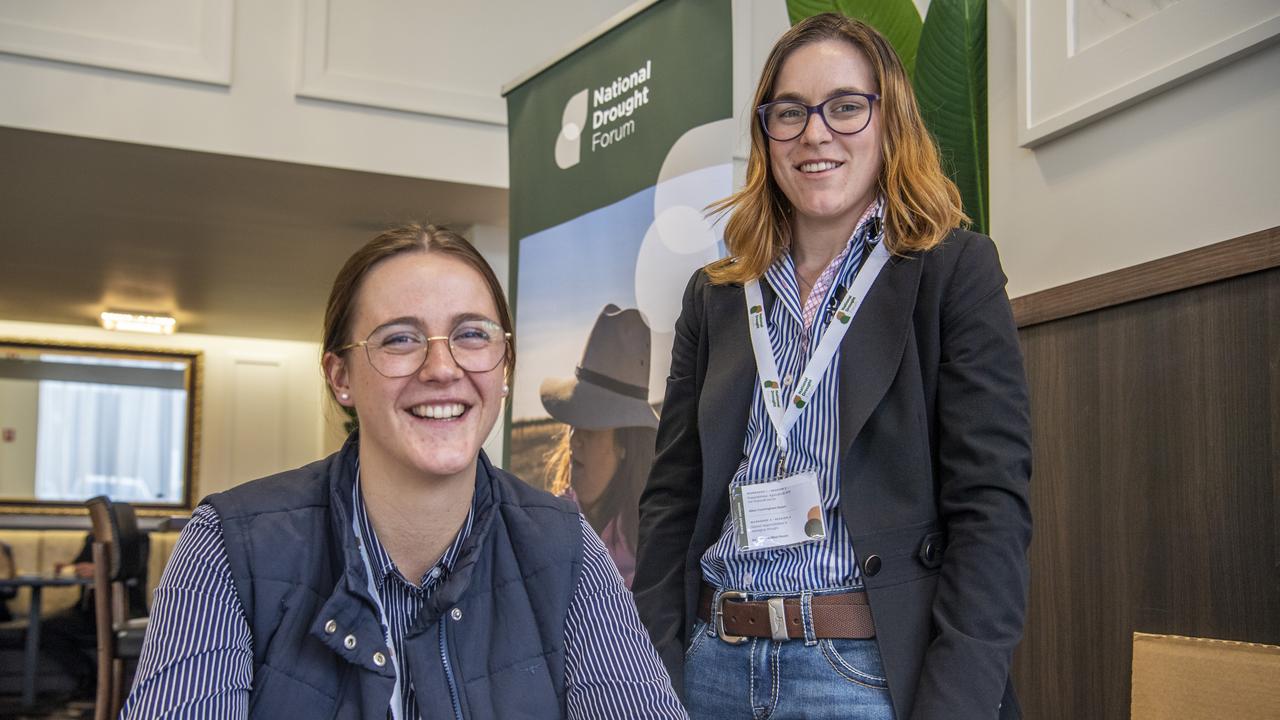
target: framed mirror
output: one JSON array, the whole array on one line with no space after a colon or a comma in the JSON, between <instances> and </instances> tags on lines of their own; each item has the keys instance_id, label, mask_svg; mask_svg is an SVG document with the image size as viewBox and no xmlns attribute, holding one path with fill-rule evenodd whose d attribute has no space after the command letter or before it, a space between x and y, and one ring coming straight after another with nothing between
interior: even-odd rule
<instances>
[{"instance_id":1,"label":"framed mirror","mask_svg":"<svg viewBox=\"0 0 1280 720\"><path fill-rule=\"evenodd\" d=\"M134 504L140 514L164 515L192 507L197 495L197 474L200 418L201 352L195 351L0 339L0 513L82 514L84 501L99 494Z\"/></svg>"}]
</instances>

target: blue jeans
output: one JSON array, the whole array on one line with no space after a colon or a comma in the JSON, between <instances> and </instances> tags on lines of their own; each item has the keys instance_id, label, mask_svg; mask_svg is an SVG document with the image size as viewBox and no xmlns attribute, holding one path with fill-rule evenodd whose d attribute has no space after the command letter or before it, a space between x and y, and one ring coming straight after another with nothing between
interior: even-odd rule
<instances>
[{"instance_id":1,"label":"blue jeans","mask_svg":"<svg viewBox=\"0 0 1280 720\"><path fill-rule=\"evenodd\" d=\"M685 703L691 720L788 720L792 718L810 720L893 720L894 715L876 640L821 639L809 644L803 638L781 642L755 637L735 646L721 640L705 622L698 622L685 657Z\"/></svg>"}]
</instances>

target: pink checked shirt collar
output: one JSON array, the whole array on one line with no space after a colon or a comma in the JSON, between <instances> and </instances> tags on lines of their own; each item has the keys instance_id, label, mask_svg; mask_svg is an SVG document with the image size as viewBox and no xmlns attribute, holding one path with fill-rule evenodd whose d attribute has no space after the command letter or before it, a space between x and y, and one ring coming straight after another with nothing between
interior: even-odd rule
<instances>
[{"instance_id":1,"label":"pink checked shirt collar","mask_svg":"<svg viewBox=\"0 0 1280 720\"><path fill-rule=\"evenodd\" d=\"M878 215L883 205L881 198L877 198L867 209L855 225L854 230L842 251L828 264L815 282L804 304L802 311L802 319L807 336L810 332L814 321L822 305L827 293L850 251L853 246L853 241L862 225L872 217ZM801 286L797 269L797 287Z\"/></svg>"}]
</instances>

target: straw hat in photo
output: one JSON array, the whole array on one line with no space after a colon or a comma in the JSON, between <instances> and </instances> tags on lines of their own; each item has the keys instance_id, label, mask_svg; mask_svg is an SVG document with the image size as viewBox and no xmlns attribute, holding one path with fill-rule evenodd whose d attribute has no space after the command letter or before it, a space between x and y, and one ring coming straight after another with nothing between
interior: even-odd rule
<instances>
[{"instance_id":1,"label":"straw hat in photo","mask_svg":"<svg viewBox=\"0 0 1280 720\"><path fill-rule=\"evenodd\" d=\"M632 308L624 310L611 303L602 309L590 333L580 361L572 378L547 378L540 386L541 400L546 411L556 420L578 428L593 430L626 427L644 427L657 429L658 417L648 402L651 341L649 326L639 310Z\"/></svg>"}]
</instances>

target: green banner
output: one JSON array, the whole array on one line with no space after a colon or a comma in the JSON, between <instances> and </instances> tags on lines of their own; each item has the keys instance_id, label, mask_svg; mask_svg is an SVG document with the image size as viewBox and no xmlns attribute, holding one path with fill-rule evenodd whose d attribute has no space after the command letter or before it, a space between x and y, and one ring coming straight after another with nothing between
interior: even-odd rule
<instances>
[{"instance_id":1,"label":"green banner","mask_svg":"<svg viewBox=\"0 0 1280 720\"><path fill-rule=\"evenodd\" d=\"M730 0L662 0L585 46L508 94L512 238L521 238L616 201L655 183L667 151L689 128L732 116Z\"/></svg>"},{"instance_id":2,"label":"green banner","mask_svg":"<svg viewBox=\"0 0 1280 720\"><path fill-rule=\"evenodd\" d=\"M530 484L576 499L628 584L634 567L638 498L653 458L656 431L682 292L692 272L723 254L722 232L703 209L733 191L732 145L737 133L732 118L731 0L659 0L593 40L509 93L512 294L518 355L508 408L511 430L507 468Z\"/></svg>"}]
</instances>

